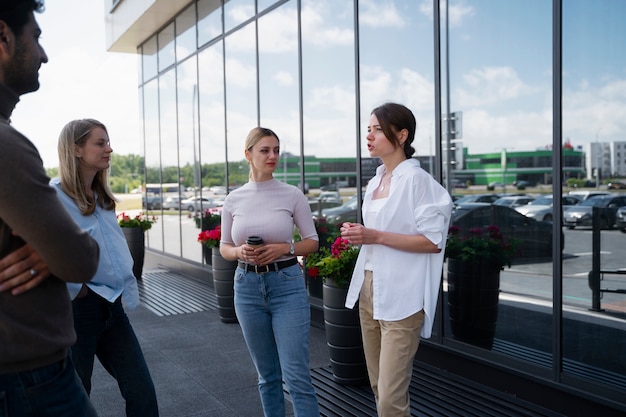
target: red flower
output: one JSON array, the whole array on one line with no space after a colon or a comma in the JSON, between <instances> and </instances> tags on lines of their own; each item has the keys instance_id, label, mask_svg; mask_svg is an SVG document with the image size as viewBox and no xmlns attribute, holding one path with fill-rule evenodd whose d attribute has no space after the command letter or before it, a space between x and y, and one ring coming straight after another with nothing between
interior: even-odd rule
<instances>
[{"instance_id":1,"label":"red flower","mask_svg":"<svg viewBox=\"0 0 626 417\"><path fill-rule=\"evenodd\" d=\"M200 232L197 239L200 243L209 248L215 248L219 247L219 243L221 238L221 230L219 225L213 229Z\"/></svg>"}]
</instances>

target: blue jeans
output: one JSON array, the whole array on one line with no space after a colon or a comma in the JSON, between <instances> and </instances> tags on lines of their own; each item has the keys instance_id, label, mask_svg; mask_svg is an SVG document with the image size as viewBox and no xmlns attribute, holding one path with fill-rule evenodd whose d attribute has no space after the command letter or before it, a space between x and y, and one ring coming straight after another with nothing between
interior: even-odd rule
<instances>
[{"instance_id":1,"label":"blue jeans","mask_svg":"<svg viewBox=\"0 0 626 417\"><path fill-rule=\"evenodd\" d=\"M32 370L6 374L0 374L0 417L24 417L28 416L47 417L96 417L97 414L75 371L70 357L56 363Z\"/></svg>"},{"instance_id":2,"label":"blue jeans","mask_svg":"<svg viewBox=\"0 0 626 417\"><path fill-rule=\"evenodd\" d=\"M158 416L158 409L155 388L140 346L133 329L123 309L120 297L112 304L90 290L86 296L73 301L74 324L77 335L77 341L71 350L77 372L88 394L91 390L91 379L93 371L94 358L96 355L104 368L116 379L122 396L126 401L126 415L139 417Z\"/></svg>"},{"instance_id":3,"label":"blue jeans","mask_svg":"<svg viewBox=\"0 0 626 417\"><path fill-rule=\"evenodd\" d=\"M312 385L309 366L310 309L301 268L297 264L279 271L260 274L245 271L241 268L236 269L234 286L236 314L252 359L258 374L259 389L265 417L285 417L285 402L282 384L283 378L292 400L295 417L315 416L320 417L319 408L315 391Z\"/></svg>"}]
</instances>

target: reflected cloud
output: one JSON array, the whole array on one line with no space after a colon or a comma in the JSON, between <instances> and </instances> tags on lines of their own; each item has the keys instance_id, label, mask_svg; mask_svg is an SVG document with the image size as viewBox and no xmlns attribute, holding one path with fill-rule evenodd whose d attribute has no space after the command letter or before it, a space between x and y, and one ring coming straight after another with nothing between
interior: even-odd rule
<instances>
[{"instance_id":1,"label":"reflected cloud","mask_svg":"<svg viewBox=\"0 0 626 417\"><path fill-rule=\"evenodd\" d=\"M450 4L448 12L449 18L449 23L450 27L457 27L461 25L465 18L473 16L475 13L475 9L467 4L466 1L462 0L455 4ZM421 13L427 16L432 20L434 15L433 10L433 2L430 0L423 0L419 7ZM441 10L440 14L443 19L445 11L445 1L441 1Z\"/></svg>"},{"instance_id":2,"label":"reflected cloud","mask_svg":"<svg viewBox=\"0 0 626 417\"><path fill-rule=\"evenodd\" d=\"M510 67L485 67L473 70L462 77L468 88L459 88L455 95L458 99L458 103L462 108L492 104L530 94L534 92L532 88L524 83L517 74L516 70Z\"/></svg>"},{"instance_id":3,"label":"reflected cloud","mask_svg":"<svg viewBox=\"0 0 626 417\"><path fill-rule=\"evenodd\" d=\"M274 75L273 79L277 81L279 85L286 86L291 86L295 84L295 81L293 75L286 71L279 71Z\"/></svg>"},{"instance_id":4,"label":"reflected cloud","mask_svg":"<svg viewBox=\"0 0 626 417\"><path fill-rule=\"evenodd\" d=\"M352 45L354 42L354 33L351 24L346 28L342 28L338 26L330 26L332 22L342 21L346 19L353 20L353 14L350 7L341 8L341 3L332 2L332 7L328 5L328 1L316 1L308 3L302 10L301 22L302 22L303 41L318 45L326 46L330 47L336 45Z\"/></svg>"},{"instance_id":5,"label":"reflected cloud","mask_svg":"<svg viewBox=\"0 0 626 417\"><path fill-rule=\"evenodd\" d=\"M402 15L397 9L393 0L386 0L382 2L379 0L365 0L360 2L359 19L359 25L377 28L386 27L400 28L405 26L406 22Z\"/></svg>"}]
</instances>

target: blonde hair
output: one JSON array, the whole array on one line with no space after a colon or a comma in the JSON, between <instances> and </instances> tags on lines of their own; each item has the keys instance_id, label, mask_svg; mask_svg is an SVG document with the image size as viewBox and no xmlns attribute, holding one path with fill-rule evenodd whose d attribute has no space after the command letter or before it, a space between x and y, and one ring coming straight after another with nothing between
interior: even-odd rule
<instances>
[{"instance_id":1,"label":"blonde hair","mask_svg":"<svg viewBox=\"0 0 626 417\"><path fill-rule=\"evenodd\" d=\"M92 119L82 119L72 121L65 125L60 133L58 142L59 168L59 174L62 190L74 200L83 215L90 215L94 213L97 204L107 210L115 210L116 200L108 184L109 170L100 170L96 175L93 182L89 185L97 197L97 203L85 192L86 188L79 170L80 162L76 154L76 146L83 146L94 128L100 127L108 134L106 127L99 121Z\"/></svg>"},{"instance_id":2,"label":"blonde hair","mask_svg":"<svg viewBox=\"0 0 626 417\"><path fill-rule=\"evenodd\" d=\"M245 150L251 151L254 146L263 138L268 136L272 136L276 138L279 143L280 141L278 137L275 132L270 129L261 127L254 127L249 133L246 139L245 144Z\"/></svg>"}]
</instances>

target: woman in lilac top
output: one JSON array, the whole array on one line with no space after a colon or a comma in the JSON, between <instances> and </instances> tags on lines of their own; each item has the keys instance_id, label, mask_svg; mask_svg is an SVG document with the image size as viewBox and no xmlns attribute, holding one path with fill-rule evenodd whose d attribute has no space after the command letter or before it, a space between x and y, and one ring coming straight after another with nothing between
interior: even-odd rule
<instances>
[{"instance_id":1,"label":"woman in lilac top","mask_svg":"<svg viewBox=\"0 0 626 417\"><path fill-rule=\"evenodd\" d=\"M303 256L318 250L318 239L307 200L300 189L274 179L273 174L279 161L279 138L269 129L258 127L251 130L245 143L245 156L250 166L250 181L227 196L222 210L220 252L225 259L239 261L234 277L235 309L247 345L258 374L258 384L265 417L285 417L283 379L291 396L295 417L319 416L319 409L309 370L309 347L310 313L302 269L295 256ZM264 244L254 247L245 243L249 236L262 237ZM294 243L292 239L295 224L303 240Z\"/></svg>"}]
</instances>

